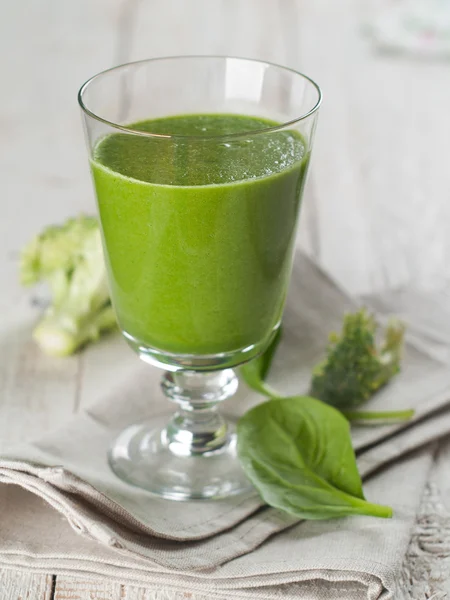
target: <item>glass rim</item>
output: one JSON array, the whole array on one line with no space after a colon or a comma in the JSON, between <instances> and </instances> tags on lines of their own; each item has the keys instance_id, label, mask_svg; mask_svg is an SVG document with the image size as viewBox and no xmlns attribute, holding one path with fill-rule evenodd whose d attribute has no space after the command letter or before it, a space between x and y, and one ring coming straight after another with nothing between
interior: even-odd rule
<instances>
[{"instance_id":1,"label":"glass rim","mask_svg":"<svg viewBox=\"0 0 450 600\"><path fill-rule=\"evenodd\" d=\"M322 93L318 84L308 76L301 72L291 68L268 61L237 56L219 55L175 55L169 56L157 57L123 63L114 67L106 69L92 76L82 84L78 92L78 102L83 112L88 116L100 122L113 128L129 134L156 139L180 139L207 140L234 139L245 136L276 132L292 126L308 118L318 110L322 101ZM90 84L102 76L125 67L160 61L177 59L233 59L248 62L252 62L277 68L301 77L312 85L317 93L317 100L311 109L299 116L274 126L228 134L210 135L190 135L153 133L132 128L108 120L96 114L87 107L83 100L83 96Z\"/></svg>"}]
</instances>

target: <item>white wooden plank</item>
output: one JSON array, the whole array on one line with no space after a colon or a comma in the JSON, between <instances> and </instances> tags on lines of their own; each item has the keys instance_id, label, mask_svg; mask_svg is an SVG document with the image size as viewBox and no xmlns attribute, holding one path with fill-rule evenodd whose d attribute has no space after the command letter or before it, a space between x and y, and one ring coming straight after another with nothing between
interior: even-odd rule
<instances>
[{"instance_id":1,"label":"white wooden plank","mask_svg":"<svg viewBox=\"0 0 450 600\"><path fill-rule=\"evenodd\" d=\"M0 332L0 444L42 434L44 430L54 426L72 412L80 389L78 357L63 360L51 359L40 353L31 339L32 327L40 311L30 306L31 292L20 288L17 274L19 249L47 223L57 222L72 214L93 207L91 187L76 95L79 85L96 70L111 66L117 58L115 39L121 27L122 0L92 2L86 0L75 3L62 3L55 0L46 0L41 3L8 3L1 23L0 48L2 56L8 56L3 75L5 93L0 97L0 120L2 160L0 164L0 176L6 193L1 197L2 219L0 223L0 274L2 282Z\"/></svg>"},{"instance_id":2,"label":"white wooden plank","mask_svg":"<svg viewBox=\"0 0 450 600\"><path fill-rule=\"evenodd\" d=\"M168 591L162 588L148 588L129 586L124 586L123 591L123 596L120 600L214 600L210 595L206 596L197 592L193 592L189 591L189 587L187 585L185 590L173 591L174 590Z\"/></svg>"},{"instance_id":3,"label":"white wooden plank","mask_svg":"<svg viewBox=\"0 0 450 600\"><path fill-rule=\"evenodd\" d=\"M76 356L66 360L47 358L37 347L31 338L32 321L27 320L22 323L17 323L1 333L0 342L0 449L5 447L10 443L41 436L47 430L56 426L72 412L79 384L78 379L78 360Z\"/></svg>"},{"instance_id":4,"label":"white wooden plank","mask_svg":"<svg viewBox=\"0 0 450 600\"><path fill-rule=\"evenodd\" d=\"M2 600L52 600L53 579L51 575L45 575L35 574L24 571L17 571L6 569L0 570L0 596Z\"/></svg>"},{"instance_id":5,"label":"white wooden plank","mask_svg":"<svg viewBox=\"0 0 450 600\"><path fill-rule=\"evenodd\" d=\"M5 134L2 138L2 183L6 191L2 201L2 243L12 250L18 250L27 239L36 232L36 228L82 210L93 209L93 200L76 94L82 82L97 71L111 66L116 58L113 32L119 27L121 0L90 2L86 0L74 3L46 0L42 2L7 3L3 17L0 40L2 56L8 57L2 72L4 93L0 100L0 115Z\"/></svg>"},{"instance_id":6,"label":"white wooden plank","mask_svg":"<svg viewBox=\"0 0 450 600\"><path fill-rule=\"evenodd\" d=\"M376 52L363 32L361 3L351 1L337 4L304 2L299 34L303 68L314 75L323 87L324 99L313 166L313 175L317 193L320 228L321 262L351 290L360 291L407 283L433 288L449 276L447 266L450 257L450 242L447 233L450 211L447 199L450 180L450 172L446 166L450 125L446 109L450 99L450 81L447 64L413 60L408 58L382 55Z\"/></svg>"},{"instance_id":7,"label":"white wooden plank","mask_svg":"<svg viewBox=\"0 0 450 600\"><path fill-rule=\"evenodd\" d=\"M130 56L133 61L158 56L185 54L220 54L252 57L264 60L283 63L290 62L289 54L297 35L292 17L300 11L300 4L294 0L247 0L243 3L239 0L193 0L188 3L181 3L177 0L167 0L163 3L153 0L138 3L134 20L135 26Z\"/></svg>"},{"instance_id":8,"label":"white wooden plank","mask_svg":"<svg viewBox=\"0 0 450 600\"><path fill-rule=\"evenodd\" d=\"M94 3L84 0L73 3L45 0L38 3L31 2L11 3L5 5L0 26L3 92L0 99L0 173L2 184L0 235L0 277L2 284L0 303L0 447L10 442L41 435L48 429L56 426L76 408L80 393L82 372L78 356L64 360L51 359L41 354L31 339L31 331L39 311L30 305L31 293L21 289L17 280L17 261L19 251L27 240L44 226L80 212L94 210L93 198L76 95L79 87L85 79L99 70L112 66L119 60L120 46L117 42L119 34L126 36L126 21L123 0L100 0ZM50 600L52 578L21 572L3 571L0 598Z\"/></svg>"},{"instance_id":9,"label":"white wooden plank","mask_svg":"<svg viewBox=\"0 0 450 600\"><path fill-rule=\"evenodd\" d=\"M155 0L138 2L130 56L132 60L137 60L159 56L165 56L183 54L225 53L224 40L227 29L222 20L224 15L234 10L235 0L224 1L220 0L194 0L188 3L169 0L162 2Z\"/></svg>"},{"instance_id":10,"label":"white wooden plank","mask_svg":"<svg viewBox=\"0 0 450 600\"><path fill-rule=\"evenodd\" d=\"M57 577L54 592L53 600L123 600L122 588L121 584L113 583L107 580L88 580L66 577Z\"/></svg>"}]
</instances>

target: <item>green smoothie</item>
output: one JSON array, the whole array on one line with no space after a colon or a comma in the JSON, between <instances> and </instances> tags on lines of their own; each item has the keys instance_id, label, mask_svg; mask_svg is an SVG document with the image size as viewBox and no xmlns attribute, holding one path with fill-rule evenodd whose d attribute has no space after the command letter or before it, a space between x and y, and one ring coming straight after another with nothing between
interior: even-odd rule
<instances>
[{"instance_id":1,"label":"green smoothie","mask_svg":"<svg viewBox=\"0 0 450 600\"><path fill-rule=\"evenodd\" d=\"M156 134L176 136L170 139L117 133L106 136L96 146L91 163L101 219L112 298L120 325L128 338L141 345L176 354L215 354L242 349L266 340L280 321L289 279L297 217L308 159L303 139L293 131L252 132L277 125L267 120L249 116L204 114L170 117L136 123L128 127ZM215 135L225 135L220 141L210 138ZM196 136L188 141L184 136Z\"/></svg>"}]
</instances>

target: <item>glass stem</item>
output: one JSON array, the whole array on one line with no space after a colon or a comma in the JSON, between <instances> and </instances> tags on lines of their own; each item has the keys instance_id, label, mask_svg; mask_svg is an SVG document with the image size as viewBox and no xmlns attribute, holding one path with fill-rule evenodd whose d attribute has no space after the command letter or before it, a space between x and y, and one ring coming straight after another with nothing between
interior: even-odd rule
<instances>
[{"instance_id":1,"label":"glass stem","mask_svg":"<svg viewBox=\"0 0 450 600\"><path fill-rule=\"evenodd\" d=\"M178 405L178 410L168 424L164 432L165 442L173 453L180 456L201 455L216 451L228 444L228 430L227 423L218 411L218 404L233 395L237 391L238 381L232 369L227 369L222 371L206 372L182 371L165 373L161 384L164 394L172 401Z\"/></svg>"}]
</instances>

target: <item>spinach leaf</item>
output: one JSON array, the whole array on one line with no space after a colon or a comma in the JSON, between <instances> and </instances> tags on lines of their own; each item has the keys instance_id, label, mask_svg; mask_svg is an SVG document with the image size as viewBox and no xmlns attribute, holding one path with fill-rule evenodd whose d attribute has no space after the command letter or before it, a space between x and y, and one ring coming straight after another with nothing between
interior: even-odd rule
<instances>
[{"instance_id":1,"label":"spinach leaf","mask_svg":"<svg viewBox=\"0 0 450 600\"><path fill-rule=\"evenodd\" d=\"M382 517L391 517L393 511L388 507L370 503L365 500L350 437L348 421L339 411L317 399L303 396L271 399L251 409L240 420L237 428L239 458L246 474L268 504L303 519L324 519L358 514Z\"/></svg>"}]
</instances>

